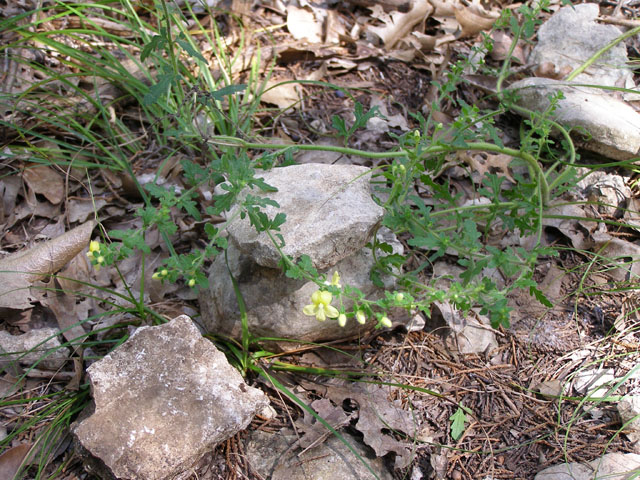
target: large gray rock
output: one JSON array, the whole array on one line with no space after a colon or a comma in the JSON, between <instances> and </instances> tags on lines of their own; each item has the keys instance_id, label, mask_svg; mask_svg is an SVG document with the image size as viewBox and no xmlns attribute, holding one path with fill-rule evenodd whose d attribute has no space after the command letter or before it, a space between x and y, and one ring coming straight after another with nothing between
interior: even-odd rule
<instances>
[{"instance_id":1,"label":"large gray rock","mask_svg":"<svg viewBox=\"0 0 640 480\"><path fill-rule=\"evenodd\" d=\"M636 453L640 453L640 395L626 395L621 398L617 405L617 409L623 424L625 424L625 431L627 436L634 445Z\"/></svg>"},{"instance_id":2,"label":"large gray rock","mask_svg":"<svg viewBox=\"0 0 640 480\"><path fill-rule=\"evenodd\" d=\"M254 470L264 478L269 478L273 480L326 480L330 479L343 480L372 480L376 478L369 470L354 454L350 449L335 436L331 435L324 441L298 456L300 449L291 448L298 437L291 435L273 434L260 431L253 431L245 449L248 462ZM365 446L354 437L342 432L343 437L368 464L380 480L390 480L394 477L385 467L381 458L373 458Z\"/></svg>"},{"instance_id":3,"label":"large gray rock","mask_svg":"<svg viewBox=\"0 0 640 480\"><path fill-rule=\"evenodd\" d=\"M155 480L173 479L190 468L218 443L225 440L246 427L256 413L268 405L268 400L261 391L246 385L238 372L229 365L224 355L202 336L189 317L183 315L162 326L140 328L123 344L87 370L90 380L95 403L95 413L74 426L73 431L80 445L94 457L95 463L103 468L101 475L126 479Z\"/></svg>"},{"instance_id":4,"label":"large gray rock","mask_svg":"<svg viewBox=\"0 0 640 480\"><path fill-rule=\"evenodd\" d=\"M561 90L566 98L559 100L552 118L567 128L574 129L574 133L579 136L582 128L593 137L580 145L585 148L616 160L626 160L640 155L640 114L627 104L599 89L567 85L566 83L547 78L526 78L511 85L510 90L515 91L519 97L517 105L538 112L546 111L550 105L549 97ZM577 138L579 144L582 139Z\"/></svg>"},{"instance_id":5,"label":"large gray rock","mask_svg":"<svg viewBox=\"0 0 640 480\"><path fill-rule=\"evenodd\" d=\"M243 254L230 243L227 252L229 267L238 284L246 306L249 330L255 336L287 338L305 341L333 340L364 332L376 323L372 318L364 327L351 318L342 329L331 318L321 323L312 317L303 314L303 307L311 303L311 296L318 288L315 283L287 278L279 269L260 266L248 255ZM208 331L237 338L241 337L241 324L238 303L224 258L220 256L214 262L209 272L209 288L199 294L202 322ZM340 272L341 283L359 288L369 299L382 291L369 279L369 272L375 261L370 249L361 249L354 254L344 259L326 270L329 279L334 271ZM402 251L402 246L391 232L387 230L379 234L379 238L390 244L398 254ZM393 278L386 278L387 288L393 288ZM347 311L352 307L352 302L345 302L344 306ZM333 306L339 306L336 298Z\"/></svg>"},{"instance_id":6,"label":"large gray rock","mask_svg":"<svg viewBox=\"0 0 640 480\"><path fill-rule=\"evenodd\" d=\"M8 362L17 362L21 365L41 369L56 370L62 367L70 355L70 351L67 347L62 347L58 338L59 330L52 328L44 328L40 329L35 329L21 335L14 336L5 331L0 331L0 352L2 355L0 358L0 364L4 364Z\"/></svg>"},{"instance_id":7,"label":"large gray rock","mask_svg":"<svg viewBox=\"0 0 640 480\"><path fill-rule=\"evenodd\" d=\"M533 64L551 63L558 74L562 72L570 72L581 65L598 51L624 33L615 25L606 25L596 22L599 14L599 6L596 2L586 4L574 5L561 8L540 27L537 33L538 42L528 58L528 63ZM608 50L592 65L573 80L578 83L634 88L633 73L628 67L628 56L624 43L620 43Z\"/></svg>"},{"instance_id":8,"label":"large gray rock","mask_svg":"<svg viewBox=\"0 0 640 480\"><path fill-rule=\"evenodd\" d=\"M279 212L286 213L286 222L280 227L285 243L282 251L297 260L303 254L309 255L316 269L325 269L360 250L369 240L374 229L384 216L384 210L372 200L369 187L370 170L365 167L350 165L305 164L278 168L260 174L266 183L278 189L277 192L262 193L257 189L245 193L269 198L279 204L280 208L269 206L262 209L271 219ZM260 266L276 268L281 258L279 252L265 232L259 233L250 225L249 219L234 221L228 228L230 238L241 252L249 256ZM229 216L236 214L233 208Z\"/></svg>"},{"instance_id":9,"label":"large gray rock","mask_svg":"<svg viewBox=\"0 0 640 480\"><path fill-rule=\"evenodd\" d=\"M610 453L589 462L584 462L564 463L547 468L540 472L535 476L534 480L624 480L635 478L634 471L636 475L640 469L640 455L634 454Z\"/></svg>"}]
</instances>

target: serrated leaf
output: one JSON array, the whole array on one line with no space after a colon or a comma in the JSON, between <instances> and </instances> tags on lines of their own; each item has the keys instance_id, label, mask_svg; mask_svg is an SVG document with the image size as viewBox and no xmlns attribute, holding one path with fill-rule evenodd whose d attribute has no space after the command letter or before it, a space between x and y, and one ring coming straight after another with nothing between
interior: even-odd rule
<instances>
[{"instance_id":1,"label":"serrated leaf","mask_svg":"<svg viewBox=\"0 0 640 480\"><path fill-rule=\"evenodd\" d=\"M451 422L451 435L453 439L457 441L461 436L465 430L465 425L467 421L467 417L463 408L459 407L458 408L455 413L448 418Z\"/></svg>"},{"instance_id":2,"label":"serrated leaf","mask_svg":"<svg viewBox=\"0 0 640 480\"><path fill-rule=\"evenodd\" d=\"M148 106L157 102L160 97L167 92L174 79L174 75L170 73L166 73L159 76L156 84L152 85L149 89L148 93L144 95L143 102L143 106Z\"/></svg>"},{"instance_id":3,"label":"serrated leaf","mask_svg":"<svg viewBox=\"0 0 640 480\"><path fill-rule=\"evenodd\" d=\"M159 35L154 35L150 42L145 46L141 52L140 56L140 60L144 62L149 55L150 55L152 51L162 48L165 42L163 37Z\"/></svg>"},{"instance_id":4,"label":"serrated leaf","mask_svg":"<svg viewBox=\"0 0 640 480\"><path fill-rule=\"evenodd\" d=\"M555 307L554 306L550 300L545 296L543 292L536 287L531 286L529 290L531 295L535 297L540 303L546 307L551 308Z\"/></svg>"}]
</instances>

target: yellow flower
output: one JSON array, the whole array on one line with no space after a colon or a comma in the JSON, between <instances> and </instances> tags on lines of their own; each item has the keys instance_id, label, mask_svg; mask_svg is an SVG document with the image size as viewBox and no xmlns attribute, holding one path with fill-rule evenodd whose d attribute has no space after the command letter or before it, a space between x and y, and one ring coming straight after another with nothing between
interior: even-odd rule
<instances>
[{"instance_id":1,"label":"yellow flower","mask_svg":"<svg viewBox=\"0 0 640 480\"><path fill-rule=\"evenodd\" d=\"M363 310L357 310L356 314L355 315L356 320L361 324L365 324L366 322L366 316Z\"/></svg>"},{"instance_id":2,"label":"yellow flower","mask_svg":"<svg viewBox=\"0 0 640 480\"><path fill-rule=\"evenodd\" d=\"M392 322L386 315L381 318L380 319L380 323L383 327L390 328L392 327Z\"/></svg>"},{"instance_id":3,"label":"yellow flower","mask_svg":"<svg viewBox=\"0 0 640 480\"><path fill-rule=\"evenodd\" d=\"M344 327L346 324L347 318L345 314L344 313L340 313L337 320L340 327Z\"/></svg>"},{"instance_id":4,"label":"yellow flower","mask_svg":"<svg viewBox=\"0 0 640 480\"><path fill-rule=\"evenodd\" d=\"M190 287L194 287L196 283L196 280L193 278L191 278L187 283L188 286Z\"/></svg>"},{"instance_id":5,"label":"yellow flower","mask_svg":"<svg viewBox=\"0 0 640 480\"><path fill-rule=\"evenodd\" d=\"M87 254L88 258L93 258L94 256L94 252L99 252L100 250L100 242L98 241L90 241L89 250Z\"/></svg>"},{"instance_id":6,"label":"yellow flower","mask_svg":"<svg viewBox=\"0 0 640 480\"><path fill-rule=\"evenodd\" d=\"M327 317L330 318L337 318L339 314L338 310L334 307L330 305L332 300L332 293L325 291L318 290L313 293L311 298L312 304L308 305L303 308L303 313L308 316L315 316L318 321L325 321Z\"/></svg>"},{"instance_id":7,"label":"yellow flower","mask_svg":"<svg viewBox=\"0 0 640 480\"><path fill-rule=\"evenodd\" d=\"M337 286L335 287L341 288L340 280L340 276L338 271L334 271L333 275L332 276L331 282L324 281L326 285Z\"/></svg>"}]
</instances>

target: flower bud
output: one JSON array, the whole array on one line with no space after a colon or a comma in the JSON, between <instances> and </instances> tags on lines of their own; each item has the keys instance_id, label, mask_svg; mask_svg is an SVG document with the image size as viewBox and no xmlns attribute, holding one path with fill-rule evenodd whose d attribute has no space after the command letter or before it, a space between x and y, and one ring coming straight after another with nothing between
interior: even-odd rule
<instances>
[{"instance_id":1,"label":"flower bud","mask_svg":"<svg viewBox=\"0 0 640 480\"><path fill-rule=\"evenodd\" d=\"M343 313L341 313L338 317L338 323L340 327L344 327L346 324L347 318L345 314Z\"/></svg>"},{"instance_id":2,"label":"flower bud","mask_svg":"<svg viewBox=\"0 0 640 480\"><path fill-rule=\"evenodd\" d=\"M390 328L392 327L392 323L390 319L385 315L380 320L380 325L384 326L382 327Z\"/></svg>"}]
</instances>

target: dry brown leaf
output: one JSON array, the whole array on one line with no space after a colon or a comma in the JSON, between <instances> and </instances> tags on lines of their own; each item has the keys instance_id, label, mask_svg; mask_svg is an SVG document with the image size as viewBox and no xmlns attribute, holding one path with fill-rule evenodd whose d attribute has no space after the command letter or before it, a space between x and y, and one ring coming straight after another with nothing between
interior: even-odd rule
<instances>
[{"instance_id":1,"label":"dry brown leaf","mask_svg":"<svg viewBox=\"0 0 640 480\"><path fill-rule=\"evenodd\" d=\"M297 422L298 430L304 432L304 436L300 438L300 446L306 450L314 447L326 440L331 433L326 426L318 421L314 421L314 417L305 411L304 422ZM312 402L311 407L315 410L317 414L336 430L338 430L349 423L353 414L347 415L341 407L333 405L329 399L323 398Z\"/></svg>"},{"instance_id":2,"label":"dry brown leaf","mask_svg":"<svg viewBox=\"0 0 640 480\"><path fill-rule=\"evenodd\" d=\"M317 20L313 11L307 8L301 8L291 5L287 6L287 27L292 36L297 40L306 40L312 43L322 43L323 31L323 22Z\"/></svg>"},{"instance_id":3,"label":"dry brown leaf","mask_svg":"<svg viewBox=\"0 0 640 480\"><path fill-rule=\"evenodd\" d=\"M459 24L462 30L461 35L463 37L468 37L473 36L483 31L491 29L497 18L485 16L475 12L471 8L463 7L456 7L454 10L455 17Z\"/></svg>"},{"instance_id":4,"label":"dry brown leaf","mask_svg":"<svg viewBox=\"0 0 640 480\"><path fill-rule=\"evenodd\" d=\"M390 15L385 13L380 6L373 7L371 16L376 18L386 24L382 27L369 26L368 30L380 37L383 42L386 49L390 49L400 40L410 34L413 27L424 20L434 9L427 0L414 0L411 9L406 13L394 12Z\"/></svg>"},{"instance_id":5,"label":"dry brown leaf","mask_svg":"<svg viewBox=\"0 0 640 480\"><path fill-rule=\"evenodd\" d=\"M0 211L0 222L4 222L5 218L9 217L13 214L16 204L17 196L21 188L21 182L19 178L15 176L9 176L0 180L0 195L2 198L2 211Z\"/></svg>"},{"instance_id":6,"label":"dry brown leaf","mask_svg":"<svg viewBox=\"0 0 640 480\"><path fill-rule=\"evenodd\" d=\"M412 438L416 435L418 428L410 413L402 409L398 402L393 402L388 399L389 387L374 385L362 385L351 384L348 388L327 386L326 395L337 405L342 405L345 400L350 399L356 402L359 408L358 420L356 427L363 435L363 441L374 450L377 456L381 457L391 452L396 453L395 468L406 468L412 460L411 442L396 439L393 432L402 432Z\"/></svg>"},{"instance_id":7,"label":"dry brown leaf","mask_svg":"<svg viewBox=\"0 0 640 480\"><path fill-rule=\"evenodd\" d=\"M91 233L95 226L95 222L91 221L75 228L57 238L44 242L24 251L18 252L0 260L0 307L19 309L31 308L31 302L37 299L38 295L30 289L32 283L56 272L66 264L88 245Z\"/></svg>"},{"instance_id":8,"label":"dry brown leaf","mask_svg":"<svg viewBox=\"0 0 640 480\"><path fill-rule=\"evenodd\" d=\"M510 49L513 40L511 36L503 31L497 30L491 33L491 38L493 41L493 48L489 54L491 58L497 61L501 61L505 60ZM525 54L519 41L511 55L511 59L512 59L521 64L525 64Z\"/></svg>"},{"instance_id":9,"label":"dry brown leaf","mask_svg":"<svg viewBox=\"0 0 640 480\"><path fill-rule=\"evenodd\" d=\"M103 198L74 198L69 200L67 208L67 220L71 223L84 222L97 211L108 204L107 200Z\"/></svg>"},{"instance_id":10,"label":"dry brown leaf","mask_svg":"<svg viewBox=\"0 0 640 480\"><path fill-rule=\"evenodd\" d=\"M47 295L40 300L41 304L49 308L54 314L61 332L67 341L68 341L77 349L86 337L82 322L87 319L88 313L87 303L76 305L76 297L63 292L58 294L53 288L47 292Z\"/></svg>"},{"instance_id":11,"label":"dry brown leaf","mask_svg":"<svg viewBox=\"0 0 640 480\"><path fill-rule=\"evenodd\" d=\"M32 444L20 444L4 452L0 457L0 479L6 479L8 480L13 479L20 468L26 461L28 455L32 447Z\"/></svg>"},{"instance_id":12,"label":"dry brown leaf","mask_svg":"<svg viewBox=\"0 0 640 480\"><path fill-rule=\"evenodd\" d=\"M420 51L429 51L434 49L436 45L437 40L437 36L428 35L421 32L414 31L411 34L416 40L420 46Z\"/></svg>"},{"instance_id":13,"label":"dry brown leaf","mask_svg":"<svg viewBox=\"0 0 640 480\"><path fill-rule=\"evenodd\" d=\"M454 17L454 8L459 5L458 1L454 0L428 0L435 9L433 13L433 17Z\"/></svg>"},{"instance_id":14,"label":"dry brown leaf","mask_svg":"<svg viewBox=\"0 0 640 480\"><path fill-rule=\"evenodd\" d=\"M261 97L261 101L275 105L284 110L290 108L299 103L300 98L299 91L299 85L295 83L278 84L281 82L271 81L266 84L265 90Z\"/></svg>"},{"instance_id":15,"label":"dry brown leaf","mask_svg":"<svg viewBox=\"0 0 640 480\"><path fill-rule=\"evenodd\" d=\"M56 205L60 203L64 197L64 182L61 175L51 168L45 165L37 165L25 169L23 173L23 178L25 182L32 191L43 196L53 204Z\"/></svg>"}]
</instances>

